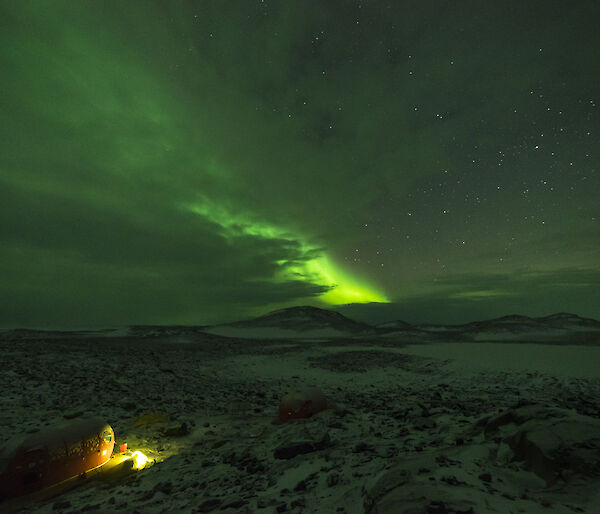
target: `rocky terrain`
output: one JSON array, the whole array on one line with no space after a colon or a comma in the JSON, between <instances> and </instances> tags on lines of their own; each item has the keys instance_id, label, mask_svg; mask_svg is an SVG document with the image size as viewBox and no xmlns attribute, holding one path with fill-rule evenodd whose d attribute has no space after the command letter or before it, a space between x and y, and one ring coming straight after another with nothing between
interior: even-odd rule
<instances>
[{"instance_id":1,"label":"rocky terrain","mask_svg":"<svg viewBox=\"0 0 600 514\"><path fill-rule=\"evenodd\" d=\"M398 323L383 327L364 327L338 315L304 309L279 312L270 319L234 326L232 330L272 329L270 336L258 339L226 336L227 327L131 327L126 329L70 333L7 331L0 335L1 445L12 437L41 430L63 419L98 415L112 425L117 441L144 452L150 459L148 466L120 480L89 479L55 497L26 497L0 506L12 512L160 512L435 513L600 512L600 377L569 358L600 362L597 325L566 314L528 322L501 319L463 327L413 327ZM286 393L305 387L318 387L328 399L329 408L309 418L276 424L279 402ZM453 345L486 345L506 354L506 360L464 357L474 352L457 353ZM335 338L313 336L325 328L336 330ZM287 337L276 336L283 328Z\"/></svg>"}]
</instances>

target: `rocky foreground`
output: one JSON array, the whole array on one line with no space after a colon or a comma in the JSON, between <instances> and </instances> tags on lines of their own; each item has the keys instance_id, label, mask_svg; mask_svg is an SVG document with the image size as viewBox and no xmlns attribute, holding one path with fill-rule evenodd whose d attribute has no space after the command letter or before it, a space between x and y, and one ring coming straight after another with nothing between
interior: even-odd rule
<instances>
[{"instance_id":1,"label":"rocky foreground","mask_svg":"<svg viewBox=\"0 0 600 514\"><path fill-rule=\"evenodd\" d=\"M1 444L15 434L35 432L62 419L91 415L103 417L114 429L117 441L144 452L152 460L149 466L118 481L89 480L54 498L24 500L9 507L18 512L186 512L419 513L600 512L600 378L559 377L537 372L461 370L449 369L447 361L402 353L406 345L376 338L321 341L244 340L192 332L167 334L114 336L92 335L17 337L6 333L0 342ZM289 391L308 385L320 387L332 407L310 418L274 425L280 399Z\"/></svg>"}]
</instances>

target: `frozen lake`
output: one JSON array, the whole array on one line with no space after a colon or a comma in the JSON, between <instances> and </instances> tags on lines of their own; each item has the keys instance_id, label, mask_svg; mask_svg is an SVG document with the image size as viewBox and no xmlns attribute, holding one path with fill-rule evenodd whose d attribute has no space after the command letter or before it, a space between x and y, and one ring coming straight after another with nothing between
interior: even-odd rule
<instances>
[{"instance_id":1,"label":"frozen lake","mask_svg":"<svg viewBox=\"0 0 600 514\"><path fill-rule=\"evenodd\" d=\"M487 369L497 371L536 371L561 376L591 378L600 378L600 347L592 346L573 346L561 345L494 343L434 343L428 344L409 345L401 349L402 352L420 356L452 361L448 366L478 370Z\"/></svg>"}]
</instances>

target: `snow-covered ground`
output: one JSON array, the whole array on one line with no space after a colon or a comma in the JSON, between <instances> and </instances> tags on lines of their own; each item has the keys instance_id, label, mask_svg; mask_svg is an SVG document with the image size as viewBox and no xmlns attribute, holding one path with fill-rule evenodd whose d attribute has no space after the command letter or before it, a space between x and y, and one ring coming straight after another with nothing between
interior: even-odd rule
<instances>
[{"instance_id":1,"label":"snow-covered ground","mask_svg":"<svg viewBox=\"0 0 600 514\"><path fill-rule=\"evenodd\" d=\"M232 338L180 328L142 333L134 330L106 337L99 334L76 337L13 337L7 332L0 339L0 413L0 447L10 436L35 432L68 417L100 416L113 426L117 442L146 453L153 464L121 480L88 479L78 482L78 487L51 498L26 498L0 505L0 510L38 513L94 511L98 512L359 513L457 512L540 513L600 512L600 346L542 344L427 341L427 337L396 340L388 336L307 341L305 327L294 337ZM321 387L332 408L306 419L275 425L279 402L286 393L307 386Z\"/></svg>"},{"instance_id":2,"label":"snow-covered ground","mask_svg":"<svg viewBox=\"0 0 600 514\"><path fill-rule=\"evenodd\" d=\"M253 339L300 339L323 338L333 338L342 337L347 334L345 332L331 328L317 328L310 330L305 330L301 331L276 327L248 327L248 328L229 326L217 326L206 329L207 334L208 333L229 337Z\"/></svg>"}]
</instances>

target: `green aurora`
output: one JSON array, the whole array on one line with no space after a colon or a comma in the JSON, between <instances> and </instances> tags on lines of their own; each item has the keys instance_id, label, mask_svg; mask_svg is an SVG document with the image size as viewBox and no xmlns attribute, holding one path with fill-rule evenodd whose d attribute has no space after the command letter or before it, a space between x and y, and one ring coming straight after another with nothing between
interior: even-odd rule
<instances>
[{"instance_id":1,"label":"green aurora","mask_svg":"<svg viewBox=\"0 0 600 514\"><path fill-rule=\"evenodd\" d=\"M455 7L437 2L234 2L226 8L219 2L8 0L0 2L1 45L0 224L1 236L0 327L79 327L130 324L206 324L239 319L289 305L335 306L365 320L405 319L411 322L460 322L514 312L538 316L562 310L600 318L600 257L597 86L600 75L593 35L599 8L594 3L512 2L483 9L478 3Z\"/></svg>"},{"instance_id":2,"label":"green aurora","mask_svg":"<svg viewBox=\"0 0 600 514\"><path fill-rule=\"evenodd\" d=\"M286 232L274 226L257 222L248 222L249 216L237 217L225 212L223 208L206 201L204 203L192 205L187 209L210 220L222 228L222 233L225 238L234 238L246 235L258 239L287 241L288 243L300 245L301 253L306 256L315 255L302 260L278 260L277 264L281 269L276 275L280 281L295 280L300 280L323 285L330 288L317 297L322 301L332 305L373 302L382 303L388 302L387 298L366 285L343 269L338 265L333 264L323 251L317 248L311 248L308 243L303 243L301 237Z\"/></svg>"}]
</instances>

